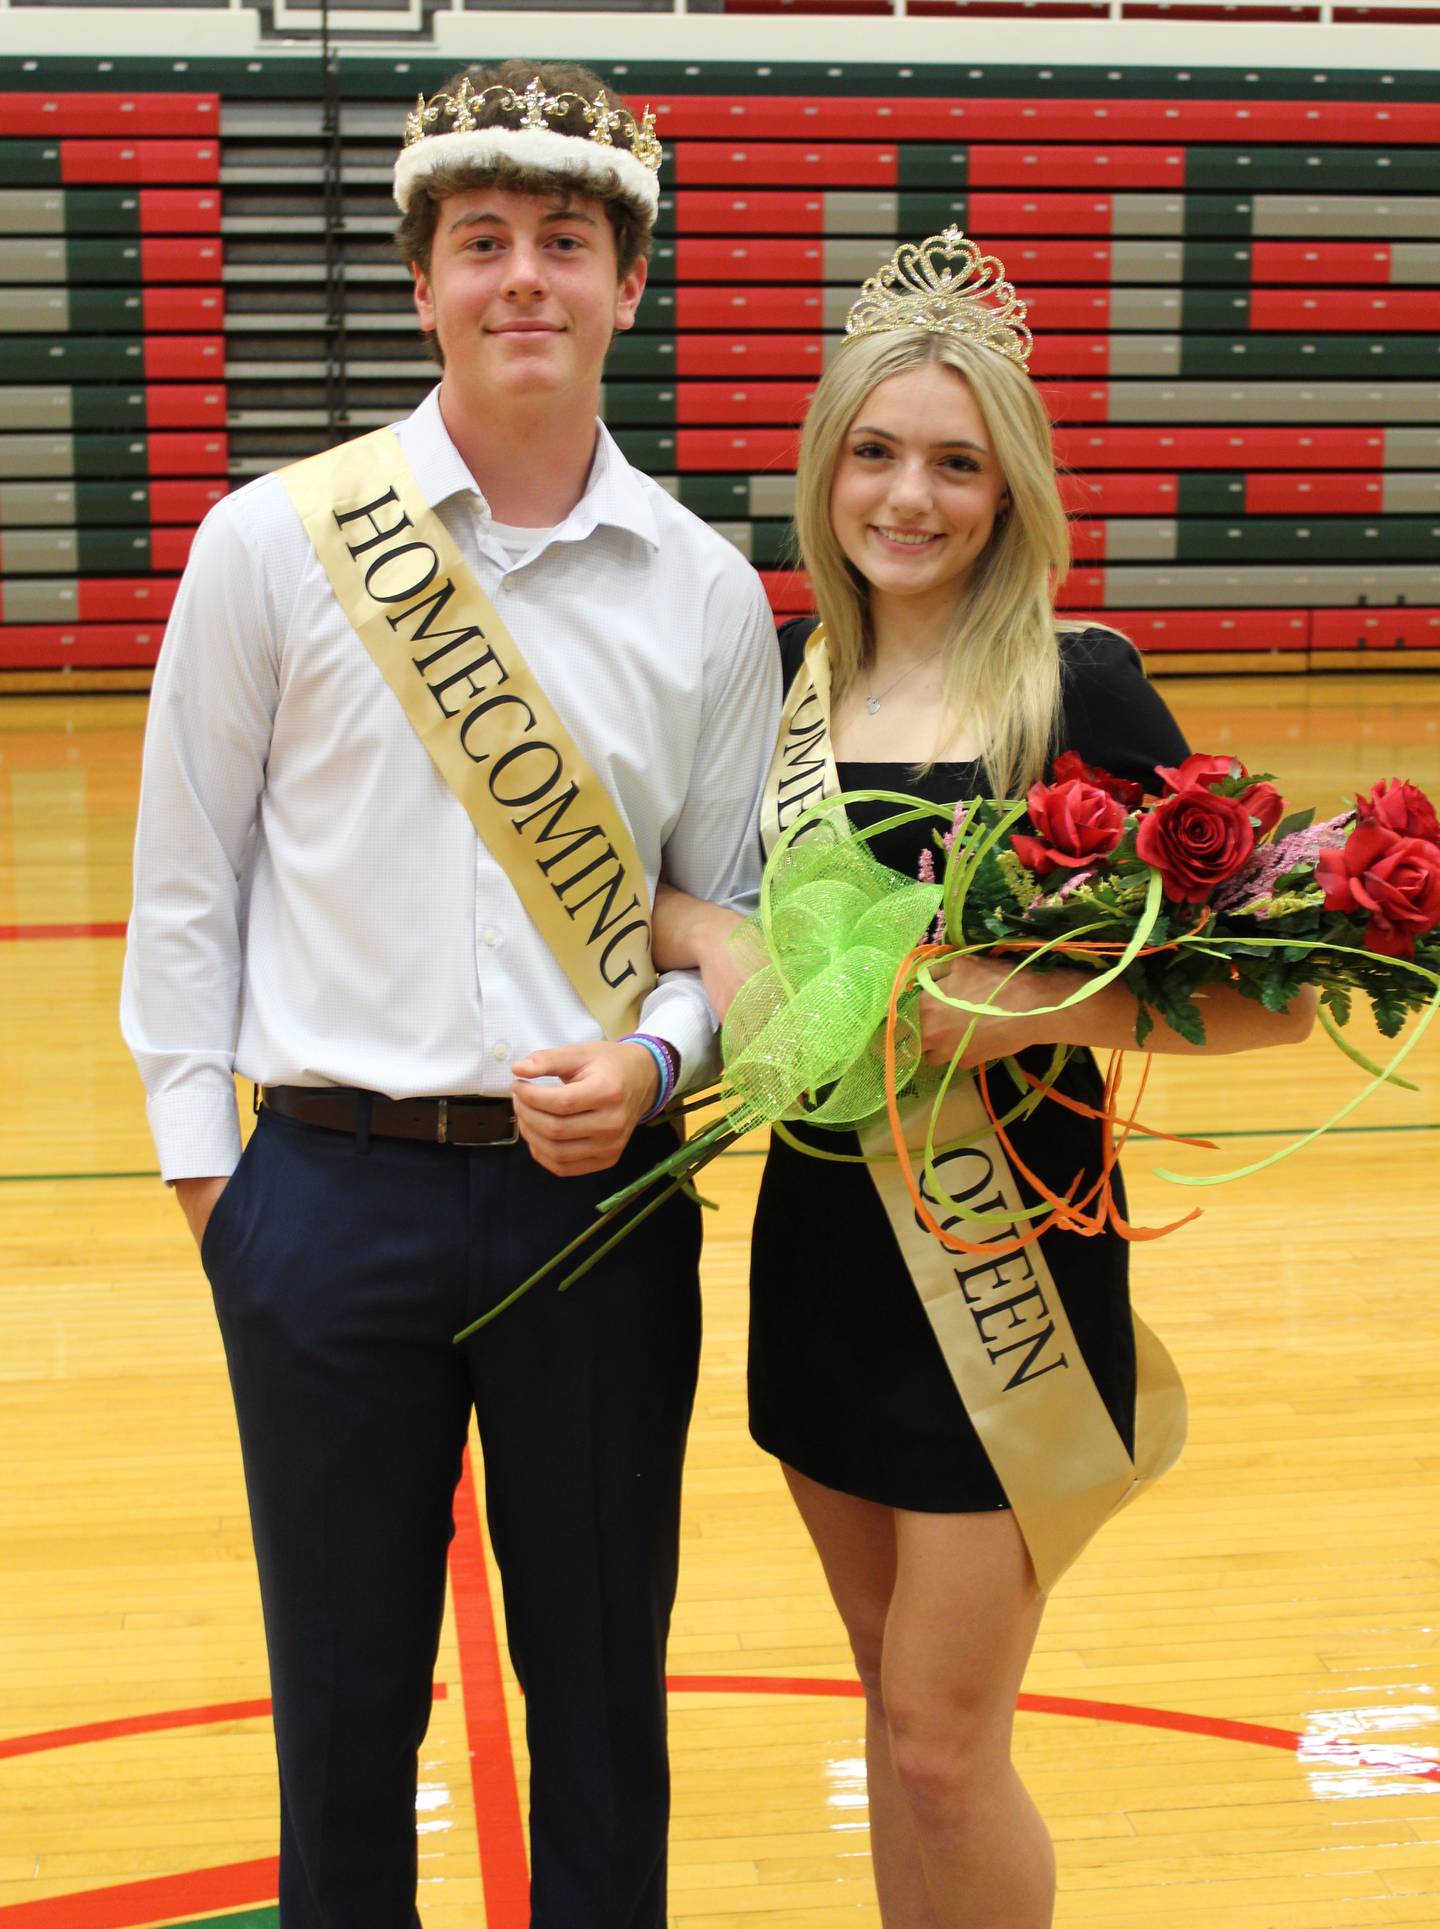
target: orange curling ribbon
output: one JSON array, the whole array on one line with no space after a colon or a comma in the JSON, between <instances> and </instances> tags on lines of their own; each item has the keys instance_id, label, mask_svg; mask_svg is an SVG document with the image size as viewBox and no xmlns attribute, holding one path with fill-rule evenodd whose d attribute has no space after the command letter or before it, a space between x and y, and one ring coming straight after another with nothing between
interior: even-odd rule
<instances>
[{"instance_id":1,"label":"orange curling ribbon","mask_svg":"<svg viewBox=\"0 0 1440 1929\"><path fill-rule=\"evenodd\" d=\"M896 1092L898 1008L918 963L951 953L952 947L931 943L914 948L901 963L892 986L885 1033L886 1109L897 1159L919 1222L949 1251L1003 1258L1033 1244L1049 1230L1067 1230L1085 1238L1101 1235L1108 1227L1128 1243L1148 1242L1177 1231L1199 1215L1199 1207L1162 1227L1136 1227L1119 1211L1112 1181L1123 1150L1132 1135L1213 1150L1211 1141L1166 1133L1143 1125L1138 1116L1152 1065L1144 1055L1133 1109L1122 1117L1119 1097L1125 1053L1112 1052L1106 1069L1102 1105L1098 1108L1061 1093L1020 1066L1020 1073L1031 1088L1080 1116L1098 1121L1101 1127L1101 1167L1093 1184L1078 1198L1074 1197L1084 1175L1078 1173L1065 1193L1058 1193L1022 1159L992 1100L985 1063L977 1067L977 1086L997 1139L1012 1167L1051 1209L1048 1214L1004 1240L969 1241L940 1225L925 1199L914 1172ZM1122 945L1077 942L1052 950L1101 956L1118 954ZM1176 948L1169 943L1146 948L1142 956ZM1040 949L1024 944L1003 949Z\"/></svg>"}]
</instances>

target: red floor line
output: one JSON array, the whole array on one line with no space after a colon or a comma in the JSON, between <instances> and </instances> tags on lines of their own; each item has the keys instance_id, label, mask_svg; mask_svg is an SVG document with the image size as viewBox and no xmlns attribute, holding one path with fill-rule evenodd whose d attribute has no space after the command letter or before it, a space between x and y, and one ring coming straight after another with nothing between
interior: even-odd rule
<instances>
[{"instance_id":1,"label":"red floor line","mask_svg":"<svg viewBox=\"0 0 1440 1929\"><path fill-rule=\"evenodd\" d=\"M134 1929L214 1912L273 1902L278 1890L278 1858L270 1857L0 1907L2 1929Z\"/></svg>"},{"instance_id":2,"label":"red floor line","mask_svg":"<svg viewBox=\"0 0 1440 1929\"><path fill-rule=\"evenodd\" d=\"M127 925L123 922L84 923L20 924L0 924L0 941L44 940L84 938L123 938L126 934Z\"/></svg>"},{"instance_id":3,"label":"red floor line","mask_svg":"<svg viewBox=\"0 0 1440 1929\"><path fill-rule=\"evenodd\" d=\"M270 1716L273 1705L268 1697L250 1700L208 1705L118 1718L0 1739L0 1760L126 1736ZM434 1699L447 1699L447 1684L434 1683Z\"/></svg>"},{"instance_id":4,"label":"red floor line","mask_svg":"<svg viewBox=\"0 0 1440 1929\"><path fill-rule=\"evenodd\" d=\"M0 1739L0 1760L120 1737L269 1716L273 1707L268 1697L112 1719Z\"/></svg>"},{"instance_id":5,"label":"red floor line","mask_svg":"<svg viewBox=\"0 0 1440 1929\"><path fill-rule=\"evenodd\" d=\"M472 1468L468 1452L455 1498L456 1535L451 1547L450 1571L487 1929L526 1929L530 1916L528 1871L515 1766L504 1699L497 1636Z\"/></svg>"},{"instance_id":6,"label":"red floor line","mask_svg":"<svg viewBox=\"0 0 1440 1929\"><path fill-rule=\"evenodd\" d=\"M1020 1711L1163 1729L1217 1739L1228 1739L1295 1753L1307 1739L1296 1731L1244 1721L1145 1706L1021 1692L1016 1701ZM724 1675L669 1676L668 1685L672 1692L742 1693L811 1696L859 1697L863 1691L855 1679ZM1427 1759L1420 1751L1387 1750L1387 1764L1408 1779L1440 1782L1440 1764ZM1365 1737L1346 1737L1335 1745L1349 1752L1365 1749Z\"/></svg>"}]
</instances>

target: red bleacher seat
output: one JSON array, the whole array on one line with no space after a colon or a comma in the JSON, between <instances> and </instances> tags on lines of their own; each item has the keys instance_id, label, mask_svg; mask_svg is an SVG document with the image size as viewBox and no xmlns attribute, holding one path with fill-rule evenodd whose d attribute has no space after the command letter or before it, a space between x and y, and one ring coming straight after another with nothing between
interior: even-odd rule
<instances>
[{"instance_id":1,"label":"red bleacher seat","mask_svg":"<svg viewBox=\"0 0 1440 1929\"><path fill-rule=\"evenodd\" d=\"M186 288L153 286L144 288L140 303L143 326L149 332L198 332L212 330L224 324L224 294L219 286Z\"/></svg>"},{"instance_id":2,"label":"red bleacher seat","mask_svg":"<svg viewBox=\"0 0 1440 1929\"><path fill-rule=\"evenodd\" d=\"M1244 508L1250 514L1373 514L1379 512L1383 503L1384 482L1377 476L1260 474L1245 477Z\"/></svg>"},{"instance_id":3,"label":"red bleacher seat","mask_svg":"<svg viewBox=\"0 0 1440 1929\"><path fill-rule=\"evenodd\" d=\"M115 135L172 138L218 135L221 103L218 94L142 93L119 90L111 92L0 92L0 126L9 137L61 136L94 137Z\"/></svg>"},{"instance_id":4,"label":"red bleacher seat","mask_svg":"<svg viewBox=\"0 0 1440 1929\"><path fill-rule=\"evenodd\" d=\"M1144 515L1173 513L1178 504L1178 476L1158 474L1088 474L1062 473L1059 479L1061 497L1068 514Z\"/></svg>"},{"instance_id":5,"label":"red bleacher seat","mask_svg":"<svg viewBox=\"0 0 1440 1929\"><path fill-rule=\"evenodd\" d=\"M677 279L687 282L747 283L751 281L800 283L824 281L825 249L821 242L782 240L742 240L683 237L675 243L675 270Z\"/></svg>"},{"instance_id":6,"label":"red bleacher seat","mask_svg":"<svg viewBox=\"0 0 1440 1929\"><path fill-rule=\"evenodd\" d=\"M814 329L822 323L824 315L824 296L807 288L777 288L755 287L736 292L723 287L681 287L675 290L674 313L676 326L682 330L765 329Z\"/></svg>"},{"instance_id":7,"label":"red bleacher seat","mask_svg":"<svg viewBox=\"0 0 1440 1929\"><path fill-rule=\"evenodd\" d=\"M1429 332L1440 328L1440 294L1430 290L1387 288L1383 293L1344 289L1271 290L1255 288L1250 295L1249 322L1253 330L1376 331L1386 333L1420 331Z\"/></svg>"},{"instance_id":8,"label":"red bleacher seat","mask_svg":"<svg viewBox=\"0 0 1440 1929\"><path fill-rule=\"evenodd\" d=\"M731 195L712 191L694 190L679 192L675 198L675 227L678 233L786 233L798 236L823 233L825 214L824 196L809 193L768 190L746 195Z\"/></svg>"},{"instance_id":9,"label":"red bleacher seat","mask_svg":"<svg viewBox=\"0 0 1440 1929\"><path fill-rule=\"evenodd\" d=\"M220 196L218 192L201 189L146 188L139 192L140 227L143 234L165 233L190 235L219 232L221 216Z\"/></svg>"},{"instance_id":10,"label":"red bleacher seat","mask_svg":"<svg viewBox=\"0 0 1440 1929\"><path fill-rule=\"evenodd\" d=\"M687 378L724 377L742 374L748 377L818 376L824 365L825 344L822 336L788 333L754 336L715 334L681 334L675 344L675 374Z\"/></svg>"},{"instance_id":11,"label":"red bleacher seat","mask_svg":"<svg viewBox=\"0 0 1440 1929\"><path fill-rule=\"evenodd\" d=\"M152 524L197 525L214 504L227 493L226 485L222 483L183 481L156 481L149 485L149 510Z\"/></svg>"},{"instance_id":12,"label":"red bleacher seat","mask_svg":"<svg viewBox=\"0 0 1440 1929\"><path fill-rule=\"evenodd\" d=\"M969 185L974 188L1012 188L1027 185L1055 187L1070 183L1079 188L1180 188L1185 180L1185 149L1153 146L1090 147L973 145L969 152Z\"/></svg>"},{"instance_id":13,"label":"red bleacher seat","mask_svg":"<svg viewBox=\"0 0 1440 1929\"><path fill-rule=\"evenodd\" d=\"M682 471L752 472L793 470L798 452L799 430L771 429L736 432L720 429L682 429L676 436L677 465Z\"/></svg>"},{"instance_id":14,"label":"red bleacher seat","mask_svg":"<svg viewBox=\"0 0 1440 1929\"><path fill-rule=\"evenodd\" d=\"M1364 428L1255 428L1217 429L1109 428L1102 430L1059 427L1055 433L1056 455L1065 465L1082 471L1095 468L1143 468L1148 462L1167 469L1320 468L1334 470L1379 470L1384 462L1384 431Z\"/></svg>"},{"instance_id":15,"label":"red bleacher seat","mask_svg":"<svg viewBox=\"0 0 1440 1929\"><path fill-rule=\"evenodd\" d=\"M147 437L147 468L151 476L190 477L227 474L228 446L226 436L183 433L151 432Z\"/></svg>"},{"instance_id":16,"label":"red bleacher seat","mask_svg":"<svg viewBox=\"0 0 1440 1929\"><path fill-rule=\"evenodd\" d=\"M678 185L737 185L751 182L760 187L798 180L808 185L855 189L896 185L899 155L893 145L769 143L746 141L684 142L675 149L674 173Z\"/></svg>"},{"instance_id":17,"label":"red bleacher seat","mask_svg":"<svg viewBox=\"0 0 1440 1929\"><path fill-rule=\"evenodd\" d=\"M37 625L0 625L0 668L8 670L151 667L157 659L164 627L158 624L119 624Z\"/></svg>"},{"instance_id":18,"label":"red bleacher seat","mask_svg":"<svg viewBox=\"0 0 1440 1929\"><path fill-rule=\"evenodd\" d=\"M143 346L143 364L146 377L152 381L216 380L223 377L225 365L225 342L222 336L160 336L145 339Z\"/></svg>"},{"instance_id":19,"label":"red bleacher seat","mask_svg":"<svg viewBox=\"0 0 1440 1929\"><path fill-rule=\"evenodd\" d=\"M1159 610L1087 609L1078 607L1065 613L1074 620L1089 620L1129 636L1139 648L1149 653L1276 650L1290 652L1304 651L1309 645L1311 612L1303 610Z\"/></svg>"},{"instance_id":20,"label":"red bleacher seat","mask_svg":"<svg viewBox=\"0 0 1440 1929\"><path fill-rule=\"evenodd\" d=\"M1430 608L1366 609L1317 610L1311 613L1312 647L1318 652L1364 649L1389 650L1416 649L1440 649L1440 610Z\"/></svg>"},{"instance_id":21,"label":"red bleacher seat","mask_svg":"<svg viewBox=\"0 0 1440 1929\"><path fill-rule=\"evenodd\" d=\"M188 429L225 425L227 410L226 388L173 383L158 383L146 387L146 421L149 428L157 430Z\"/></svg>"},{"instance_id":22,"label":"red bleacher seat","mask_svg":"<svg viewBox=\"0 0 1440 1929\"><path fill-rule=\"evenodd\" d=\"M65 185L106 184L193 184L219 181L220 159L218 142L196 142L184 140L146 140L124 141L67 139L60 142L61 178Z\"/></svg>"}]
</instances>

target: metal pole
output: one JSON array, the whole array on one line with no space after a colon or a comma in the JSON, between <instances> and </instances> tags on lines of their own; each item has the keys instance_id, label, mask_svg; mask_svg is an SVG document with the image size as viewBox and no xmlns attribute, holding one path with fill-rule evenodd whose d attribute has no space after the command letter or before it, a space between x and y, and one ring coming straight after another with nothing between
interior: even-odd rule
<instances>
[{"instance_id":1,"label":"metal pole","mask_svg":"<svg viewBox=\"0 0 1440 1929\"><path fill-rule=\"evenodd\" d=\"M341 75L337 50L331 43L329 0L321 0L321 25L323 130L326 138L324 180L325 281L326 299L326 399L328 442L332 446L346 438L349 429L347 364Z\"/></svg>"}]
</instances>

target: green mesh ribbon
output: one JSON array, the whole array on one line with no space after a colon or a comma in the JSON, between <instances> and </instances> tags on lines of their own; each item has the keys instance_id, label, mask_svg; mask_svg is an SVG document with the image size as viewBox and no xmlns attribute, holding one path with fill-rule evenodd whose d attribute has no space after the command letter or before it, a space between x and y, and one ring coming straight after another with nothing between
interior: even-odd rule
<instances>
[{"instance_id":1,"label":"green mesh ribbon","mask_svg":"<svg viewBox=\"0 0 1440 1929\"><path fill-rule=\"evenodd\" d=\"M731 1004L722 1032L726 1088L733 1097L730 1120L742 1130L791 1118L839 1128L868 1118L885 1104L884 1033L896 971L934 923L942 899L942 887L909 880L879 863L853 832L841 805L815 817L803 838L778 848L768 870L761 906L731 940L749 974ZM903 995L897 1029L897 1091L906 1091L921 1070L917 986Z\"/></svg>"}]
</instances>

